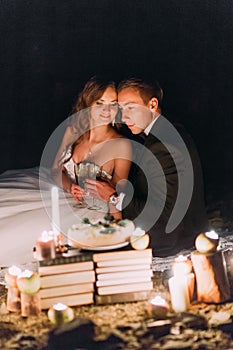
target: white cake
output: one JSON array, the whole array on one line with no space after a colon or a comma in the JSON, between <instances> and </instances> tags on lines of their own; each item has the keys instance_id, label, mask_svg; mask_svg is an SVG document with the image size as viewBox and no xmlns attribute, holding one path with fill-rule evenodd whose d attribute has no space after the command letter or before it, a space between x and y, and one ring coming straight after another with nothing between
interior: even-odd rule
<instances>
[{"instance_id":1,"label":"white cake","mask_svg":"<svg viewBox=\"0 0 233 350\"><path fill-rule=\"evenodd\" d=\"M124 220L111 220L102 220L96 223L90 222L88 218L84 218L80 223L72 225L72 226L68 231L68 244L71 246L86 248L106 247L108 246L117 245L129 241L130 236L135 229L134 223L131 221L126 219Z\"/></svg>"}]
</instances>

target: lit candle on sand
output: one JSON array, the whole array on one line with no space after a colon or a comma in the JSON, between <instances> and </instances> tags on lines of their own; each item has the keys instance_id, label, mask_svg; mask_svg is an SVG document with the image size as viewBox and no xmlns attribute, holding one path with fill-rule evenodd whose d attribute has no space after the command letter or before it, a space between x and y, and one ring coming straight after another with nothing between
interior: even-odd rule
<instances>
[{"instance_id":1,"label":"lit candle on sand","mask_svg":"<svg viewBox=\"0 0 233 350\"><path fill-rule=\"evenodd\" d=\"M69 307L61 303L56 303L58 304L54 304L49 310L48 313L48 317L51 323L58 325L61 324L72 321L74 317L74 313L72 309Z\"/></svg>"},{"instance_id":2,"label":"lit candle on sand","mask_svg":"<svg viewBox=\"0 0 233 350\"><path fill-rule=\"evenodd\" d=\"M13 266L8 269L8 270L5 275L5 280L7 284L8 288L7 297L7 303L6 303L8 312L9 311L16 312L20 311L21 307L20 293L17 284L17 276L21 273L21 269L17 266Z\"/></svg>"},{"instance_id":3,"label":"lit candle on sand","mask_svg":"<svg viewBox=\"0 0 233 350\"><path fill-rule=\"evenodd\" d=\"M186 256L180 255L178 257L174 259L174 261L172 265L172 271L173 269L174 276L178 276L187 278L187 281L189 294L190 302L193 298L194 292L194 288L195 280L194 273L192 273L192 263Z\"/></svg>"},{"instance_id":4,"label":"lit candle on sand","mask_svg":"<svg viewBox=\"0 0 233 350\"><path fill-rule=\"evenodd\" d=\"M60 220L59 201L59 197L58 188L54 186L51 191L52 209L52 229L58 241L59 238L60 232Z\"/></svg>"},{"instance_id":5,"label":"lit candle on sand","mask_svg":"<svg viewBox=\"0 0 233 350\"><path fill-rule=\"evenodd\" d=\"M150 316L161 319L165 318L168 312L169 308L168 304L165 299L164 299L159 295L158 295L154 297L149 301L148 310L148 312Z\"/></svg>"},{"instance_id":6,"label":"lit candle on sand","mask_svg":"<svg viewBox=\"0 0 233 350\"><path fill-rule=\"evenodd\" d=\"M39 295L40 283L40 279L39 275L35 272L29 270L25 270L19 274L17 278L17 284L19 289L21 293L21 314L24 318L25 317L33 315L38 315L40 312L40 299Z\"/></svg>"},{"instance_id":7,"label":"lit candle on sand","mask_svg":"<svg viewBox=\"0 0 233 350\"><path fill-rule=\"evenodd\" d=\"M52 235L46 231L43 231L40 238L37 241L36 247L37 255L37 259L40 260L47 260L54 259L56 255L56 250L54 238L54 235Z\"/></svg>"},{"instance_id":8,"label":"lit candle on sand","mask_svg":"<svg viewBox=\"0 0 233 350\"><path fill-rule=\"evenodd\" d=\"M187 276L189 273L190 269L190 265L187 258L183 256L179 256L178 259L177 257L173 263L172 269L173 267L174 276L170 278L168 282L169 284L169 289L171 297L171 301L172 307L175 312L183 312L187 310L189 308L190 302L188 283L188 279Z\"/></svg>"},{"instance_id":9,"label":"lit candle on sand","mask_svg":"<svg viewBox=\"0 0 233 350\"><path fill-rule=\"evenodd\" d=\"M174 259L172 266L172 268L174 275L182 275L190 273L192 270L192 264L190 260L188 260L188 258L182 255L179 255L178 257Z\"/></svg>"}]
</instances>

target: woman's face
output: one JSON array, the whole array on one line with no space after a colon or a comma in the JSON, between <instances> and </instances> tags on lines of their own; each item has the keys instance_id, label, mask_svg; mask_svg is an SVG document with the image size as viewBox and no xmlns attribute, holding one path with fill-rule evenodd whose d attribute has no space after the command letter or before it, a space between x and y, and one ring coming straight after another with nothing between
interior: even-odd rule
<instances>
[{"instance_id":1,"label":"woman's face","mask_svg":"<svg viewBox=\"0 0 233 350\"><path fill-rule=\"evenodd\" d=\"M117 94L115 89L111 87L107 87L100 99L94 102L91 107L91 122L93 126L97 126L106 125L112 122L112 121L115 117L118 109L117 98Z\"/></svg>"}]
</instances>

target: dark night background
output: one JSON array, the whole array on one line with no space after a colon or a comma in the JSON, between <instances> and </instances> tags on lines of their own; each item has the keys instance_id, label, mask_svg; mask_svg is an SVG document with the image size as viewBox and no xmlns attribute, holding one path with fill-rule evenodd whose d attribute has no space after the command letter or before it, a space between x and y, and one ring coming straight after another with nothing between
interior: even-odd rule
<instances>
[{"instance_id":1,"label":"dark night background","mask_svg":"<svg viewBox=\"0 0 233 350\"><path fill-rule=\"evenodd\" d=\"M229 0L117 0L69 0L65 1L53 0L46 1L40 0L1 0L0 24L1 30L0 78L1 82L1 134L0 138L1 154L1 171L17 168L27 168L39 165L44 146L52 132L70 113L74 100L85 82L94 74L108 73L117 81L125 77L150 75L158 78L165 91L164 106L164 115L182 122L195 140L202 161L207 197L232 192L233 174L232 147L233 139L233 2Z\"/></svg>"}]
</instances>

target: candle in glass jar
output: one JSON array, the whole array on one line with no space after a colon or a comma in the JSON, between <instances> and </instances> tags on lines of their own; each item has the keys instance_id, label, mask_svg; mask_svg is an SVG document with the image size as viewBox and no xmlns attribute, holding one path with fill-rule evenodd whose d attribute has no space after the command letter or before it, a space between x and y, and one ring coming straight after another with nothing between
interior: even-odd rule
<instances>
[{"instance_id":1,"label":"candle in glass jar","mask_svg":"<svg viewBox=\"0 0 233 350\"><path fill-rule=\"evenodd\" d=\"M48 313L48 317L51 323L58 325L68 322L72 321L74 317L74 313L72 309L66 305L65 305L61 303L56 303L58 304L54 304L49 310Z\"/></svg>"},{"instance_id":2,"label":"candle in glass jar","mask_svg":"<svg viewBox=\"0 0 233 350\"><path fill-rule=\"evenodd\" d=\"M150 316L158 318L165 318L169 310L169 308L168 304L165 299L164 300L161 296L157 295L149 301L148 312Z\"/></svg>"},{"instance_id":3,"label":"candle in glass jar","mask_svg":"<svg viewBox=\"0 0 233 350\"><path fill-rule=\"evenodd\" d=\"M28 294L33 294L39 291L40 287L40 278L38 274L38 273L28 270L23 270L17 277L17 285L20 291L20 292Z\"/></svg>"},{"instance_id":4,"label":"candle in glass jar","mask_svg":"<svg viewBox=\"0 0 233 350\"><path fill-rule=\"evenodd\" d=\"M143 250L147 248L149 244L150 238L149 240L149 235L143 230L141 228L137 227L133 232L130 237L130 243L133 249L138 250Z\"/></svg>"},{"instance_id":5,"label":"candle in glass jar","mask_svg":"<svg viewBox=\"0 0 233 350\"><path fill-rule=\"evenodd\" d=\"M217 249L219 244L219 236L216 232L212 230L212 231L201 233L196 237L195 244L197 250L201 253L205 254L212 253L216 252Z\"/></svg>"},{"instance_id":6,"label":"candle in glass jar","mask_svg":"<svg viewBox=\"0 0 233 350\"><path fill-rule=\"evenodd\" d=\"M39 292L40 286L40 278L38 274L38 273L28 270L24 270L18 275L17 280L17 284L19 289L21 293L21 315L24 317L32 316L36 316L39 315L41 309Z\"/></svg>"},{"instance_id":7,"label":"candle in glass jar","mask_svg":"<svg viewBox=\"0 0 233 350\"><path fill-rule=\"evenodd\" d=\"M37 241L36 247L37 257L38 260L47 260L54 259L56 256L56 249L55 245L54 236L53 236L46 231L43 231L40 238Z\"/></svg>"}]
</instances>

